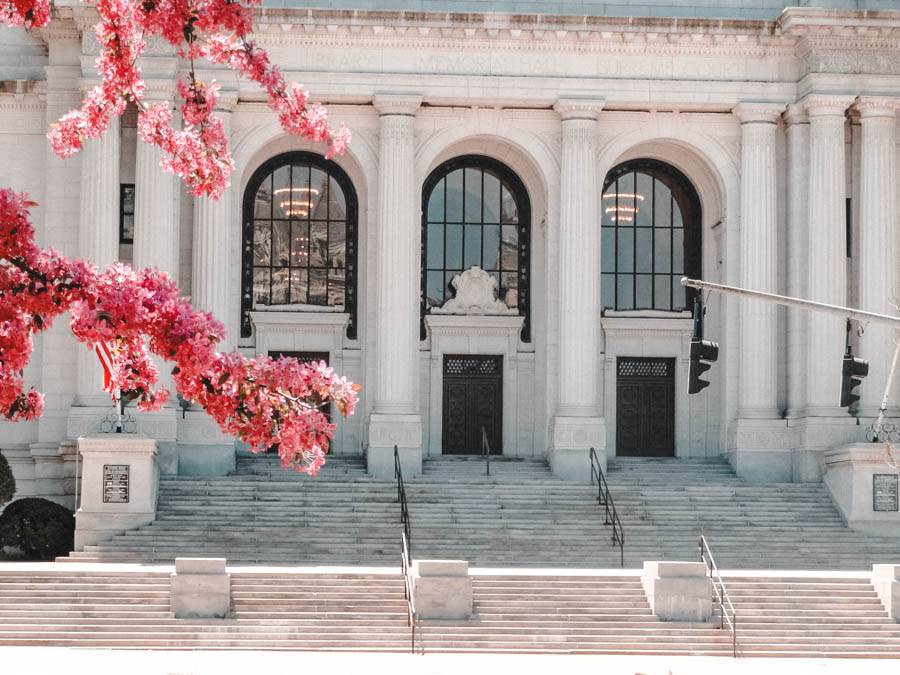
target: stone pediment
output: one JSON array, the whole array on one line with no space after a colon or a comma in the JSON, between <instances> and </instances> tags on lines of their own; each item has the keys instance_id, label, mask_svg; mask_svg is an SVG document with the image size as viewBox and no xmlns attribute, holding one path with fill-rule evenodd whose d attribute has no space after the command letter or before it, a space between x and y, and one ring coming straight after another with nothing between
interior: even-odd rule
<instances>
[{"instance_id":1,"label":"stone pediment","mask_svg":"<svg viewBox=\"0 0 900 675\"><path fill-rule=\"evenodd\" d=\"M511 309L503 302L497 298L498 280L476 265L473 267L453 277L451 284L456 291L455 297L451 298L442 307L431 309L432 314L475 315L515 315L519 312L515 309Z\"/></svg>"}]
</instances>

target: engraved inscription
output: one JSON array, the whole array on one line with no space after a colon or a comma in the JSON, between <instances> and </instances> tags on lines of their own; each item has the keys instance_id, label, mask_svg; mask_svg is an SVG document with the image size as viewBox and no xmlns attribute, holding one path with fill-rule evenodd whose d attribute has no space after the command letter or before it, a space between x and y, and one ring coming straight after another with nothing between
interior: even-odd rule
<instances>
[{"instance_id":1,"label":"engraved inscription","mask_svg":"<svg viewBox=\"0 0 900 675\"><path fill-rule=\"evenodd\" d=\"M873 474L873 511L880 512L888 512L900 510L900 504L898 504L898 474Z\"/></svg>"},{"instance_id":2,"label":"engraved inscription","mask_svg":"<svg viewBox=\"0 0 900 675\"><path fill-rule=\"evenodd\" d=\"M129 503L129 465L103 465L103 503Z\"/></svg>"}]
</instances>

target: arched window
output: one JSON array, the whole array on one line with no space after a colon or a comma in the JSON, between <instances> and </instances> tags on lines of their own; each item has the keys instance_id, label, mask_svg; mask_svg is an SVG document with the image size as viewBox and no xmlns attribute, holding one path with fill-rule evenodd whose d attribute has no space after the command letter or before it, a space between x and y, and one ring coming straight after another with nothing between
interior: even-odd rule
<instances>
[{"instance_id":1,"label":"arched window","mask_svg":"<svg viewBox=\"0 0 900 675\"><path fill-rule=\"evenodd\" d=\"M313 153L293 152L275 157L264 164L253 174L244 195L243 214L242 336L247 337L251 331L249 312L258 307L278 307L288 311L344 311L350 314L347 337L356 338L357 201L355 192L348 176L337 164Z\"/></svg>"},{"instance_id":2,"label":"arched window","mask_svg":"<svg viewBox=\"0 0 900 675\"><path fill-rule=\"evenodd\" d=\"M424 183L422 195L422 338L425 338L424 317L434 307L440 307L455 294L451 284L453 277L474 266L480 266L498 281L498 298L525 318L522 334L522 341L530 341L528 264L530 239L530 203L523 183L513 171L500 162L485 156L467 155L444 162L432 172Z\"/></svg>"},{"instance_id":3,"label":"arched window","mask_svg":"<svg viewBox=\"0 0 900 675\"><path fill-rule=\"evenodd\" d=\"M627 162L613 169L606 177L601 200L602 307L618 310L652 309L668 311L679 311L689 308L694 292L680 285L681 276L701 278L701 211L699 197L688 179L674 167L656 160L642 159Z\"/></svg>"}]
</instances>

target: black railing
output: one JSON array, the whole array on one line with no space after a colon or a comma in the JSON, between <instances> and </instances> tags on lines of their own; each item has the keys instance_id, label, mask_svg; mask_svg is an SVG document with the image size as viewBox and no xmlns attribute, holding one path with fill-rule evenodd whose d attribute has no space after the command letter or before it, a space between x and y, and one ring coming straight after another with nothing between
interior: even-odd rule
<instances>
[{"instance_id":1,"label":"black railing","mask_svg":"<svg viewBox=\"0 0 900 675\"><path fill-rule=\"evenodd\" d=\"M597 503L605 508L605 525L612 525L612 543L620 547L620 566L624 569L624 542L625 538L623 529L612 499L601 465L594 448L590 448L591 474L591 484L597 483L598 488Z\"/></svg>"},{"instance_id":2,"label":"black railing","mask_svg":"<svg viewBox=\"0 0 900 675\"><path fill-rule=\"evenodd\" d=\"M397 501L400 505L401 515L401 522L403 526L408 551L411 551L411 527L404 482L403 480L402 469L397 444L394 446L395 476L397 480Z\"/></svg>"},{"instance_id":3,"label":"black railing","mask_svg":"<svg viewBox=\"0 0 900 675\"><path fill-rule=\"evenodd\" d=\"M718 570L705 537L700 534L699 541L700 560L706 564L708 573L712 581L714 593L713 598L714 610L718 611L721 630L727 625L732 634L733 657L737 657L736 620L736 611L729 597L723 580Z\"/></svg>"},{"instance_id":4,"label":"black railing","mask_svg":"<svg viewBox=\"0 0 900 675\"><path fill-rule=\"evenodd\" d=\"M482 435L481 452L482 456L485 460L486 464L486 475L490 477L490 448L485 428L484 426L481 427Z\"/></svg>"},{"instance_id":5,"label":"black railing","mask_svg":"<svg viewBox=\"0 0 900 675\"><path fill-rule=\"evenodd\" d=\"M401 536L401 567L404 578L405 590L405 597L407 601L408 609L408 625L411 629L411 653L415 653L416 641L416 626L418 619L417 613L415 607L414 596L413 577L409 545L405 531ZM424 644L421 644L421 653L424 653Z\"/></svg>"}]
</instances>

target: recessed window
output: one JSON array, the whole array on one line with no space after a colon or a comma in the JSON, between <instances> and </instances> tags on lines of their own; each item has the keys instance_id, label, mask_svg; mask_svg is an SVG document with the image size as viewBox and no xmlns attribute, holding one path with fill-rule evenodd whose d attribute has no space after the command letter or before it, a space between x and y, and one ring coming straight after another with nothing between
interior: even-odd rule
<instances>
[{"instance_id":1,"label":"recessed window","mask_svg":"<svg viewBox=\"0 0 900 675\"><path fill-rule=\"evenodd\" d=\"M348 337L355 338L356 282L356 241L357 215L356 196L348 177L336 164L312 153L291 153L274 158L261 167L250 180L244 199L244 236L242 302L242 336L250 336L249 312L254 309L277 308L287 311L313 311L318 310L345 311L351 314Z\"/></svg>"},{"instance_id":2,"label":"recessed window","mask_svg":"<svg viewBox=\"0 0 900 675\"><path fill-rule=\"evenodd\" d=\"M700 236L700 203L696 192L686 177L673 167L655 160L636 160L617 167L607 175L601 199L601 280L603 308L622 310L652 309L666 311L680 311L688 308L694 292L684 288L679 281L684 276L699 278L701 257Z\"/></svg>"},{"instance_id":3,"label":"recessed window","mask_svg":"<svg viewBox=\"0 0 900 675\"><path fill-rule=\"evenodd\" d=\"M120 184L119 226L119 244L133 244L134 236L135 192L135 184Z\"/></svg>"},{"instance_id":4,"label":"recessed window","mask_svg":"<svg viewBox=\"0 0 900 675\"><path fill-rule=\"evenodd\" d=\"M528 257L530 230L530 205L523 183L508 167L488 157L470 155L453 159L439 166L428 178L423 187L422 224L422 317L436 307L440 307L454 296L452 281L455 276L477 265L497 281L497 298L526 318L522 335L523 341L529 341L528 301Z\"/></svg>"}]
</instances>

